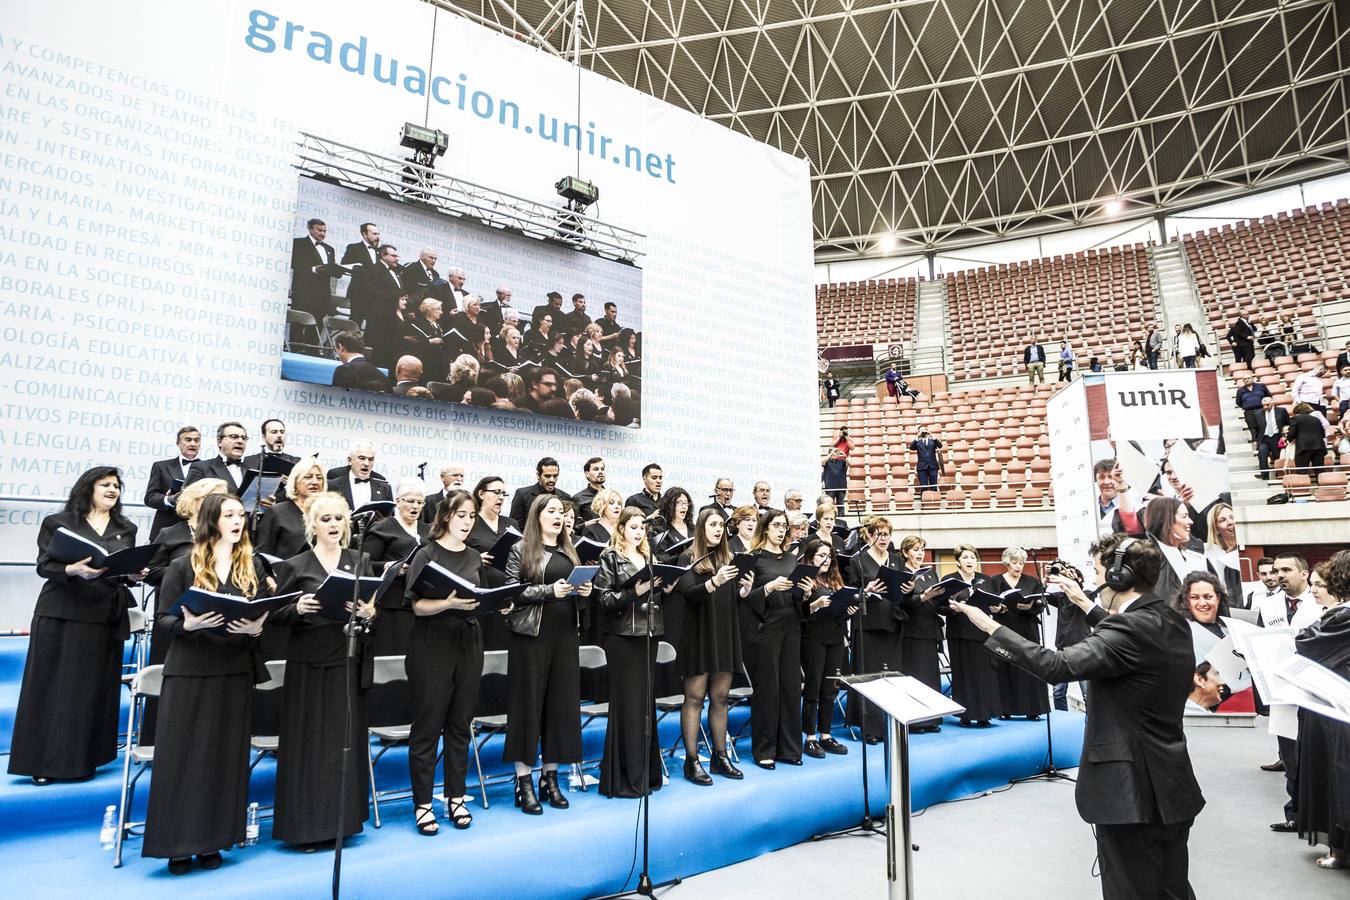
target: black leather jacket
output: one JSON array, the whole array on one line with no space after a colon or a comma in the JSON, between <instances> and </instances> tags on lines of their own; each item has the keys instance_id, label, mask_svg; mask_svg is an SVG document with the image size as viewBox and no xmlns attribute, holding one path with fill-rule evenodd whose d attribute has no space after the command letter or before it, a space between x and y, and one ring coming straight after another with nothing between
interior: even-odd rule
<instances>
[{"instance_id":1,"label":"black leather jacket","mask_svg":"<svg viewBox=\"0 0 1350 900\"><path fill-rule=\"evenodd\" d=\"M539 637L543 615L543 603L555 601L552 582L536 583L530 580L524 590L514 601L514 609L506 617L508 629L517 634L530 637ZM523 544L518 541L510 550L506 570L508 581L529 581L521 576Z\"/></svg>"},{"instance_id":2,"label":"black leather jacket","mask_svg":"<svg viewBox=\"0 0 1350 900\"><path fill-rule=\"evenodd\" d=\"M639 568L611 548L602 552L598 563L600 568L594 579L594 588L598 595L602 630L609 634L640 637L647 634L649 611L652 637L664 635L664 626L660 591L640 597L632 589L622 590L616 589L639 572Z\"/></svg>"}]
</instances>

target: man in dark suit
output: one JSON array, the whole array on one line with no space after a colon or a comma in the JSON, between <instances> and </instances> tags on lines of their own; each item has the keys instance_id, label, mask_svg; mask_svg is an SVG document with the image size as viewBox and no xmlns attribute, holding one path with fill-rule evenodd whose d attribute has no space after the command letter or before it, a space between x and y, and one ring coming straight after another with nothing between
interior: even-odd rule
<instances>
[{"instance_id":1,"label":"man in dark suit","mask_svg":"<svg viewBox=\"0 0 1350 900\"><path fill-rule=\"evenodd\" d=\"M643 490L625 499L625 506L632 506L641 510L645 518L649 519L658 512L661 500L664 475L661 466L652 462L643 467L641 474L643 482Z\"/></svg>"},{"instance_id":2,"label":"man in dark suit","mask_svg":"<svg viewBox=\"0 0 1350 900\"><path fill-rule=\"evenodd\" d=\"M1346 349L1338 354L1336 362L1335 371L1339 373L1348 365L1350 365L1350 341L1347 340Z\"/></svg>"},{"instance_id":3,"label":"man in dark suit","mask_svg":"<svg viewBox=\"0 0 1350 900\"><path fill-rule=\"evenodd\" d=\"M365 357L365 345L361 336L348 332L344 332L337 335L334 340L335 352L342 363L333 370L332 385L339 387L383 392L389 390L390 382L383 372Z\"/></svg>"},{"instance_id":4,"label":"man in dark suit","mask_svg":"<svg viewBox=\"0 0 1350 900\"><path fill-rule=\"evenodd\" d=\"M364 266L354 274L348 292L352 318L359 323L365 322L366 340L371 349L371 355L379 365L393 365L403 327L397 317L398 298L406 292L399 277L397 248L384 244L379 250L379 262L371 266Z\"/></svg>"},{"instance_id":5,"label":"man in dark suit","mask_svg":"<svg viewBox=\"0 0 1350 900\"><path fill-rule=\"evenodd\" d=\"M536 498L542 494L552 494L563 500L571 500L570 496L556 487L560 469L557 460L551 457L543 457L536 464L537 483L533 485L517 489L513 496L509 515L523 530L530 507Z\"/></svg>"},{"instance_id":6,"label":"man in dark suit","mask_svg":"<svg viewBox=\"0 0 1350 900\"><path fill-rule=\"evenodd\" d=\"M490 329L494 340L498 338L505 316L505 310L509 308L514 311L512 304L512 291L504 285L499 285L495 290L495 299L491 302L484 302L481 306L481 320L486 327Z\"/></svg>"},{"instance_id":7,"label":"man in dark suit","mask_svg":"<svg viewBox=\"0 0 1350 900\"><path fill-rule=\"evenodd\" d=\"M449 492L456 490L464 490L465 469L463 465L455 464L449 464L442 467L439 473L442 485L442 489L426 496L421 518L422 521L429 523L433 521L438 506Z\"/></svg>"},{"instance_id":8,"label":"man in dark suit","mask_svg":"<svg viewBox=\"0 0 1350 900\"><path fill-rule=\"evenodd\" d=\"M408 391L412 388L422 385L423 367L421 360L414 356L406 355L399 358L395 367L394 382L392 393L397 396L407 396Z\"/></svg>"},{"instance_id":9,"label":"man in dark suit","mask_svg":"<svg viewBox=\"0 0 1350 900\"><path fill-rule=\"evenodd\" d=\"M531 327L537 329L543 316L549 314L552 318L554 332L562 327L563 316L562 309L562 295L555 291L549 291L547 295L546 303L536 306L533 310L531 316Z\"/></svg>"},{"instance_id":10,"label":"man in dark suit","mask_svg":"<svg viewBox=\"0 0 1350 900\"><path fill-rule=\"evenodd\" d=\"M699 513L706 509L714 509L721 513L724 519L729 519L735 510L735 506L733 502L734 492L734 482L728 478L719 478L715 483L712 502L700 508Z\"/></svg>"},{"instance_id":11,"label":"man in dark suit","mask_svg":"<svg viewBox=\"0 0 1350 900\"><path fill-rule=\"evenodd\" d=\"M1288 411L1284 408L1275 406L1273 398L1268 395L1262 398L1260 411L1256 414L1257 436L1257 450L1259 466L1257 477L1266 480L1270 477L1271 459L1278 459L1280 454L1279 440L1287 431L1290 420Z\"/></svg>"},{"instance_id":12,"label":"man in dark suit","mask_svg":"<svg viewBox=\"0 0 1350 900\"><path fill-rule=\"evenodd\" d=\"M393 501L392 489L387 480L373 470L376 452L373 442L359 440L352 444L347 457L348 465L330 470L326 473L328 490L341 493L353 512L372 501Z\"/></svg>"},{"instance_id":13,"label":"man in dark suit","mask_svg":"<svg viewBox=\"0 0 1350 900\"><path fill-rule=\"evenodd\" d=\"M307 221L307 236L294 238L291 264L293 276L291 291L291 305L293 309L309 312L318 320L332 313L330 303L332 279L332 267L336 261L334 248L325 242L326 225L322 219L312 218Z\"/></svg>"},{"instance_id":14,"label":"man in dark suit","mask_svg":"<svg viewBox=\"0 0 1350 900\"><path fill-rule=\"evenodd\" d=\"M591 320L587 313L587 302L584 294L578 293L571 298L573 306L572 312L565 314L560 323L554 322L559 326L569 335L575 335L584 333L587 327L591 324Z\"/></svg>"},{"instance_id":15,"label":"man in dark suit","mask_svg":"<svg viewBox=\"0 0 1350 900\"><path fill-rule=\"evenodd\" d=\"M266 449L266 457L262 451L245 456L243 460L246 471L261 471L266 460L270 460L266 473L272 476L289 474L289 467L298 461L299 457L284 452L286 429L284 424L281 420L273 418L264 421L260 427L263 444ZM273 495L261 499L261 504L265 507L270 507L276 500L285 499L285 479L283 476Z\"/></svg>"},{"instance_id":16,"label":"man in dark suit","mask_svg":"<svg viewBox=\"0 0 1350 900\"><path fill-rule=\"evenodd\" d=\"M342 256L341 264L345 266L369 266L378 263L378 249L380 245L380 231L374 223L367 222L360 225L361 240L347 245Z\"/></svg>"},{"instance_id":17,"label":"man in dark suit","mask_svg":"<svg viewBox=\"0 0 1350 900\"><path fill-rule=\"evenodd\" d=\"M1028 384L1044 383L1044 368L1046 360L1045 352L1042 345L1032 340L1024 349L1023 359L1028 375Z\"/></svg>"},{"instance_id":18,"label":"man in dark suit","mask_svg":"<svg viewBox=\"0 0 1350 900\"><path fill-rule=\"evenodd\" d=\"M155 512L149 538L153 542L162 529L182 521L174 508L178 498L177 492L171 492L172 483L176 480L185 482L193 462L197 461L201 439L200 431L194 426L183 426L178 431L176 437L177 454L171 458L152 463L143 503Z\"/></svg>"},{"instance_id":19,"label":"man in dark suit","mask_svg":"<svg viewBox=\"0 0 1350 900\"><path fill-rule=\"evenodd\" d=\"M441 277L434 267L438 257L432 249L423 249L417 260L404 266L401 271L401 279L405 290L411 291L429 286Z\"/></svg>"},{"instance_id":20,"label":"man in dark suit","mask_svg":"<svg viewBox=\"0 0 1350 900\"><path fill-rule=\"evenodd\" d=\"M1186 701L1193 686L1194 652L1189 624L1160 597L1150 592L1166 560L1152 542L1116 533L1095 548L1099 565L1109 569L1101 599L1118 613L1105 618L1084 640L1063 651L1051 651L999 624L980 609L952 601L951 606L989 636L985 648L1046 682L1087 679L1090 700L1076 794L1079 815L1095 829L1104 898L1193 898L1188 879L1188 835L1195 818L1205 804L1187 751L1183 720Z\"/></svg>"},{"instance_id":21,"label":"man in dark suit","mask_svg":"<svg viewBox=\"0 0 1350 900\"><path fill-rule=\"evenodd\" d=\"M943 443L931 435L927 428L920 428L917 439L909 443L909 449L916 453L918 482L920 491L937 489L938 477L941 466L939 454Z\"/></svg>"},{"instance_id":22,"label":"man in dark suit","mask_svg":"<svg viewBox=\"0 0 1350 900\"><path fill-rule=\"evenodd\" d=\"M237 493L243 481L246 469L243 461L247 443L247 431L240 422L230 421L219 425L217 431L218 457L208 460L198 460L192 463L188 474L184 481L185 486L203 478L218 478L224 480L231 493Z\"/></svg>"},{"instance_id":23,"label":"man in dark suit","mask_svg":"<svg viewBox=\"0 0 1350 900\"><path fill-rule=\"evenodd\" d=\"M1235 362L1250 365L1254 357L1256 329L1246 315L1240 315L1226 333L1226 338L1232 346Z\"/></svg>"},{"instance_id":24,"label":"man in dark suit","mask_svg":"<svg viewBox=\"0 0 1350 900\"><path fill-rule=\"evenodd\" d=\"M596 495L605 488L606 474L606 466L603 458L597 456L587 459L583 466L583 473L588 485L572 497L577 509L577 517L576 522L578 531L583 524L598 517L590 507Z\"/></svg>"}]
</instances>

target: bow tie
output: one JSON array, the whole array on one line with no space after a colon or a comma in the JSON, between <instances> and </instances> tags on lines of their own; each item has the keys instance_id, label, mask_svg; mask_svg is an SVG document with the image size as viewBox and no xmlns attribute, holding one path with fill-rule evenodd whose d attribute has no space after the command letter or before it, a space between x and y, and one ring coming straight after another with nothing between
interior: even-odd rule
<instances>
[{"instance_id":1,"label":"bow tie","mask_svg":"<svg viewBox=\"0 0 1350 900\"><path fill-rule=\"evenodd\" d=\"M186 467L191 465L194 460L180 459L180 466Z\"/></svg>"},{"instance_id":2,"label":"bow tie","mask_svg":"<svg viewBox=\"0 0 1350 900\"><path fill-rule=\"evenodd\" d=\"M353 480L355 484L365 484L370 482L371 478L364 478L354 477Z\"/></svg>"},{"instance_id":3,"label":"bow tie","mask_svg":"<svg viewBox=\"0 0 1350 900\"><path fill-rule=\"evenodd\" d=\"M228 466L238 466L242 467L242 460L234 460L226 459L224 463Z\"/></svg>"}]
</instances>

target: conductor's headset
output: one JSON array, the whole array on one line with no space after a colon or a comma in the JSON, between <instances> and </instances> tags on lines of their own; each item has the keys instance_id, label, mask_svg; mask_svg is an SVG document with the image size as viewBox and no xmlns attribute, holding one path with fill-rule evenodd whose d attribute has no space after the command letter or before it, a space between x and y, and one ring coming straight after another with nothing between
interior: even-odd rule
<instances>
[{"instance_id":1,"label":"conductor's headset","mask_svg":"<svg viewBox=\"0 0 1350 900\"><path fill-rule=\"evenodd\" d=\"M1134 571L1125 561L1127 550L1137 542L1137 538L1129 537L1122 541L1113 553L1111 562L1105 573L1104 584L1118 594L1136 588L1138 577Z\"/></svg>"}]
</instances>

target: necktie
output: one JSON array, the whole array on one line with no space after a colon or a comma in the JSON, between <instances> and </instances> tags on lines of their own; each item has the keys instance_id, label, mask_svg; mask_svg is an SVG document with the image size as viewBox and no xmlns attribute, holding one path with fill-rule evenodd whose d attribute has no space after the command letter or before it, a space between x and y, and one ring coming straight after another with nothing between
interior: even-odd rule
<instances>
[{"instance_id":1,"label":"necktie","mask_svg":"<svg viewBox=\"0 0 1350 900\"><path fill-rule=\"evenodd\" d=\"M1274 436L1276 433L1274 411L1269 409L1266 413L1266 419L1265 436L1270 437Z\"/></svg>"},{"instance_id":2,"label":"necktie","mask_svg":"<svg viewBox=\"0 0 1350 900\"><path fill-rule=\"evenodd\" d=\"M365 484L370 482L371 478L364 478L354 477L354 483L359 484Z\"/></svg>"}]
</instances>

